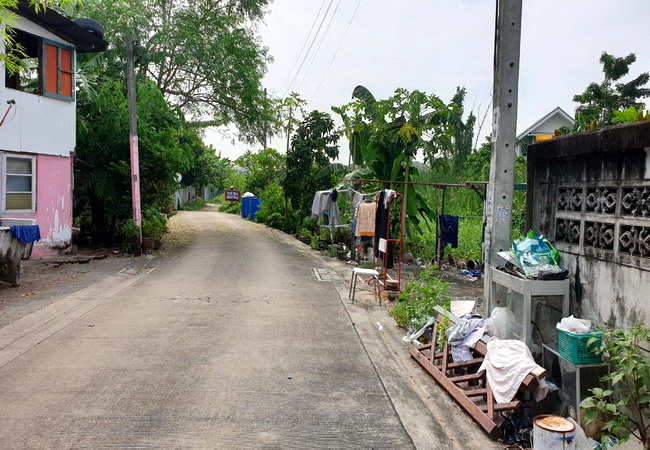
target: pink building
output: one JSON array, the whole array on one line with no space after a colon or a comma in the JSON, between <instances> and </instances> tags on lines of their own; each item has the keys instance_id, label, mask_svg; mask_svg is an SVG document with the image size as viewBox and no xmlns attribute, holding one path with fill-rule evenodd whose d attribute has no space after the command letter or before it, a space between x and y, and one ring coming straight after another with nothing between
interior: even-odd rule
<instances>
[{"instance_id":1,"label":"pink building","mask_svg":"<svg viewBox=\"0 0 650 450\"><path fill-rule=\"evenodd\" d=\"M71 246L72 226L73 153L76 141L75 65L77 53L101 52L107 48L100 25L85 19L74 22L50 9L37 13L24 1L19 1L16 20L12 27L15 31L14 39L24 48L20 57L29 69L19 74L11 74L6 69L0 71L0 219L33 219L40 229L41 240L34 244L32 255L36 257L55 254L66 250Z\"/></svg>"}]
</instances>

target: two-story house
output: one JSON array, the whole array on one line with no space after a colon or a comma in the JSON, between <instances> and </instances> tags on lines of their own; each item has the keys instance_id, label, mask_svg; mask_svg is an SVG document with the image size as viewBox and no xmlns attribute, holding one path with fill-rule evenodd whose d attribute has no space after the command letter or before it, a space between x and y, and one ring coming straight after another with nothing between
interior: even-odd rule
<instances>
[{"instance_id":1,"label":"two-story house","mask_svg":"<svg viewBox=\"0 0 650 450\"><path fill-rule=\"evenodd\" d=\"M51 9L37 12L25 1L19 1L15 13L17 17L13 26L13 38L20 46L20 50L13 50L1 42L0 52L13 52L22 59L26 69L20 73L11 73L3 67L0 71L0 218L32 219L40 227L41 239L34 247L32 254L37 257L54 254L69 248L72 237L72 220L73 156L76 140L75 66L77 53L103 52L107 47L98 24L85 20L75 23Z\"/></svg>"}]
</instances>

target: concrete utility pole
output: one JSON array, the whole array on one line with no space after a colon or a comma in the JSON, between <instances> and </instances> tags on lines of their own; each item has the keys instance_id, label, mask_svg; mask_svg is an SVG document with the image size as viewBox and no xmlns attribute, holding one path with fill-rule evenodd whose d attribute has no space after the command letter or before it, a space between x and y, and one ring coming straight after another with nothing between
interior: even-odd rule
<instances>
[{"instance_id":1,"label":"concrete utility pole","mask_svg":"<svg viewBox=\"0 0 650 450\"><path fill-rule=\"evenodd\" d=\"M492 279L490 269L502 261L497 252L509 250L511 240L512 209L516 138L516 131L522 8L522 0L497 0L496 24L495 37L493 123L493 149L491 159L490 178L487 190L486 212L487 222L484 245L484 260L485 264L484 291L486 314L490 313L495 304L495 299L491 298L491 285Z\"/></svg>"},{"instance_id":2,"label":"concrete utility pole","mask_svg":"<svg viewBox=\"0 0 650 450\"><path fill-rule=\"evenodd\" d=\"M133 41L131 37L126 37L127 78L128 97L129 113L130 143L131 174L133 218L135 224L140 230L136 245L135 255L139 257L142 253L141 207L140 192L139 167L138 138L137 127L136 88L134 66Z\"/></svg>"}]
</instances>

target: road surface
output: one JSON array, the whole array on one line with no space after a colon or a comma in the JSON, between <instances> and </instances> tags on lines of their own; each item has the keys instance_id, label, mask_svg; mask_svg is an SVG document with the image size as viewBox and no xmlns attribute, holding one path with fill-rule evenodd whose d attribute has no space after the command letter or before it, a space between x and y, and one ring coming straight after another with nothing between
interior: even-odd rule
<instances>
[{"instance_id":1,"label":"road surface","mask_svg":"<svg viewBox=\"0 0 650 450\"><path fill-rule=\"evenodd\" d=\"M373 306L372 296L353 306L338 292L345 290L344 267L327 264L308 247L292 243L277 231L211 209L178 215L195 236L186 247L170 253L157 264L138 271L123 270L78 292L67 294L48 306L0 329L0 448L124 447L285 448L487 448L492 445L443 393L414 389L419 371L403 354L393 350L370 324L378 317L386 318L385 309ZM438 419L422 406L419 396L438 395Z\"/></svg>"}]
</instances>

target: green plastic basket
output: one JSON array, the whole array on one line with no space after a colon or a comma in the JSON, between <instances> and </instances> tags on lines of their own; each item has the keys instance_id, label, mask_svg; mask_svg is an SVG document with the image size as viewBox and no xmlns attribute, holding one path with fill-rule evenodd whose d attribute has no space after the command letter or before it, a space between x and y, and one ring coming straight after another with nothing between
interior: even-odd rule
<instances>
[{"instance_id":1,"label":"green plastic basket","mask_svg":"<svg viewBox=\"0 0 650 450\"><path fill-rule=\"evenodd\" d=\"M590 348L587 344L589 339L593 336L597 337L600 341L603 335L601 332L597 332L585 334L575 334L558 328L558 345L560 355L575 365L590 364L597 364L602 362L602 355L594 353L593 349L598 348L600 342L594 343Z\"/></svg>"}]
</instances>

